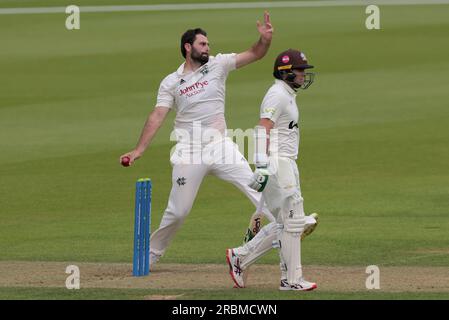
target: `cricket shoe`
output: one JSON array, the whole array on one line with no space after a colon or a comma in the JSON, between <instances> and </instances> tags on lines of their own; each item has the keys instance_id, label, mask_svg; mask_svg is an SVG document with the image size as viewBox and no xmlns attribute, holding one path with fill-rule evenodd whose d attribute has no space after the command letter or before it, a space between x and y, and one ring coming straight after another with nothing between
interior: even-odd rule
<instances>
[{"instance_id":1,"label":"cricket shoe","mask_svg":"<svg viewBox=\"0 0 449 320\"><path fill-rule=\"evenodd\" d=\"M316 283L306 281L302 277L299 282L296 284L290 285L287 281L286 279L281 279L279 290L284 291L310 291L316 289L317 287Z\"/></svg>"},{"instance_id":2,"label":"cricket shoe","mask_svg":"<svg viewBox=\"0 0 449 320\"><path fill-rule=\"evenodd\" d=\"M240 266L240 258L235 254L233 249L227 249L226 252L226 256L227 262L229 266L229 272L233 281L238 288L244 288L244 284L243 271Z\"/></svg>"},{"instance_id":3,"label":"cricket shoe","mask_svg":"<svg viewBox=\"0 0 449 320\"><path fill-rule=\"evenodd\" d=\"M311 234L314 231L318 224L318 215L317 213L313 213L308 216L314 218L316 222L314 223L310 223L305 225L303 233L301 235L301 240L304 240L304 238Z\"/></svg>"},{"instance_id":4,"label":"cricket shoe","mask_svg":"<svg viewBox=\"0 0 449 320\"><path fill-rule=\"evenodd\" d=\"M152 252L150 252L150 257L149 255L150 261L150 270L152 270L152 269L157 262L158 262L161 257L161 255L158 255Z\"/></svg>"},{"instance_id":5,"label":"cricket shoe","mask_svg":"<svg viewBox=\"0 0 449 320\"><path fill-rule=\"evenodd\" d=\"M249 266L248 268L242 271L242 275L244 287L246 287L247 280L248 278ZM233 288L239 288L234 282Z\"/></svg>"}]
</instances>

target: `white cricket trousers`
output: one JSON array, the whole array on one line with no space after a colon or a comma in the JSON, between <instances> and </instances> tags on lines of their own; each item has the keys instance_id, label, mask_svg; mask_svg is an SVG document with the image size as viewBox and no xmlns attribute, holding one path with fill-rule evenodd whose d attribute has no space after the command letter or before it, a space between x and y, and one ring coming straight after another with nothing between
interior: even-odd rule
<instances>
[{"instance_id":1,"label":"white cricket trousers","mask_svg":"<svg viewBox=\"0 0 449 320\"><path fill-rule=\"evenodd\" d=\"M155 255L159 256L163 255L170 242L178 229L183 223L190 211L204 177L209 174L214 175L223 180L233 184L244 193L256 207L261 199L261 194L250 188L248 185L252 177L253 173L248 163L244 157L240 152L237 145L229 138L224 139L210 144L198 150L192 150L191 146L178 144L175 148L170 160L173 167L172 174L172 187L167 206L163 215L159 228L152 234L150 242L150 252ZM269 220L274 220L265 206L262 211L263 211Z\"/></svg>"},{"instance_id":2,"label":"white cricket trousers","mask_svg":"<svg viewBox=\"0 0 449 320\"><path fill-rule=\"evenodd\" d=\"M260 258L274 246L278 248L280 237L283 231L285 222L291 212L304 217L303 199L301 193L299 171L295 160L288 158L271 156L269 169L271 173L269 177L267 185L263 193L263 197L268 209L275 218L275 222L272 221L263 227L251 241L233 250L240 256L242 269L245 269ZM282 279L286 279L286 266L282 255L280 255L281 262L280 264L282 275ZM305 216L306 223L316 223L313 217ZM301 267L300 257L295 257L297 266ZM300 246L297 250L299 254ZM300 244L299 237L297 242Z\"/></svg>"}]
</instances>

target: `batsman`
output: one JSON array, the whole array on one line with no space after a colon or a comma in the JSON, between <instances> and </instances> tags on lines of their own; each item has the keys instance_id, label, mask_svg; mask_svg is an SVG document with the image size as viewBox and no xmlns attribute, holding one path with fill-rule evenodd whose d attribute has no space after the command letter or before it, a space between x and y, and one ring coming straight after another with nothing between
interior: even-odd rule
<instances>
[{"instance_id":1,"label":"batsman","mask_svg":"<svg viewBox=\"0 0 449 320\"><path fill-rule=\"evenodd\" d=\"M245 270L260 257L274 246L280 248L280 261L281 273L280 290L307 291L317 288L316 283L306 281L303 276L301 260L301 238L313 231L316 226L317 214L305 216L301 191L299 173L296 162L299 146L299 113L296 101L296 95L299 89L307 89L313 82L314 74L305 71L314 67L308 63L305 54L298 50L290 49L279 54L274 63L274 73L275 81L264 97L260 110L260 120L255 129L255 150L254 159L256 167L250 187L262 193L262 199L276 220L263 227L255 237L241 247L227 250L227 259L230 269L230 274L237 287L245 287Z\"/></svg>"}]
</instances>

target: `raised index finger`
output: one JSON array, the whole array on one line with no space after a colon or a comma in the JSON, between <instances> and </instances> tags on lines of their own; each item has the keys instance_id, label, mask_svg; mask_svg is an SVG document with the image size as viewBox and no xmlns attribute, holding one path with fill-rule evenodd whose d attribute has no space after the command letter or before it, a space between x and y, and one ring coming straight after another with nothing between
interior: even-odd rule
<instances>
[{"instance_id":1,"label":"raised index finger","mask_svg":"<svg viewBox=\"0 0 449 320\"><path fill-rule=\"evenodd\" d=\"M265 24L269 24L270 22L270 16L268 11L265 11L264 14L264 20Z\"/></svg>"}]
</instances>

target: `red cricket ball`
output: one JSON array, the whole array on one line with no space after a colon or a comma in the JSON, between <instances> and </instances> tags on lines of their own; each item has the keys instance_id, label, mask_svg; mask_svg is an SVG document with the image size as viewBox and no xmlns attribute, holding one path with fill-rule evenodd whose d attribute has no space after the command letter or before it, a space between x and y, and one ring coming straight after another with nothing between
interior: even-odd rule
<instances>
[{"instance_id":1,"label":"red cricket ball","mask_svg":"<svg viewBox=\"0 0 449 320\"><path fill-rule=\"evenodd\" d=\"M123 159L122 157L121 163L124 167L128 167L130 164L130 158L128 157L124 157Z\"/></svg>"}]
</instances>

